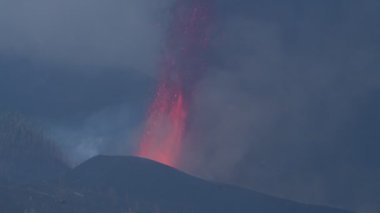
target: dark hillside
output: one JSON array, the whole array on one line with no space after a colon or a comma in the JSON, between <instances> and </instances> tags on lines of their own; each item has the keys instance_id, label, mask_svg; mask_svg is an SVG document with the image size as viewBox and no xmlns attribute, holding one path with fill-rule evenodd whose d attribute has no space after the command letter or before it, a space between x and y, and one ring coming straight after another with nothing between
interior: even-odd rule
<instances>
[{"instance_id":1,"label":"dark hillside","mask_svg":"<svg viewBox=\"0 0 380 213\"><path fill-rule=\"evenodd\" d=\"M229 213L233 212L244 213L258 212L263 213L347 213L347 211L326 207L298 203L269 196L249 190L229 185L210 182L194 177L172 168L150 160L133 157L97 156L85 162L74 169L69 171L60 178L54 181L20 185L8 185L0 186L0 212L15 213L68 213L152 213ZM29 163L34 167L33 163Z\"/></svg>"},{"instance_id":2,"label":"dark hillside","mask_svg":"<svg viewBox=\"0 0 380 213\"><path fill-rule=\"evenodd\" d=\"M229 185L214 183L203 180L186 174L177 170L149 160L133 157L98 156L89 160L68 173L64 178L64 182L68 187L73 188L80 189L80 191L103 192L111 192L115 194L119 197L125 197L134 202L144 202L153 203L172 209L187 209L196 212L237 212L300 213L342 213L347 211L318 206L302 204L269 196L249 190Z\"/></svg>"},{"instance_id":3,"label":"dark hillside","mask_svg":"<svg viewBox=\"0 0 380 213\"><path fill-rule=\"evenodd\" d=\"M20 115L11 113L8 113L0 115L0 182L4 183L13 184L27 183L55 178L64 173L68 168L63 161L60 153L51 141L44 135L42 131L35 127Z\"/></svg>"}]
</instances>

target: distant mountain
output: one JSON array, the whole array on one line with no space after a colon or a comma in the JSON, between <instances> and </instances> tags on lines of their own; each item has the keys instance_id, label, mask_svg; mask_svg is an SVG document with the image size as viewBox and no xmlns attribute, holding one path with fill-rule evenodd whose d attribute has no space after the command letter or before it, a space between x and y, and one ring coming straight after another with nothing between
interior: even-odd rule
<instances>
[{"instance_id":1,"label":"distant mountain","mask_svg":"<svg viewBox=\"0 0 380 213\"><path fill-rule=\"evenodd\" d=\"M0 209L4 209L8 213L24 212L29 213L80 213L84 212L99 213L185 213L249 213L253 212L268 213L347 213L347 211L326 207L303 204L277 198L234 186L206 181L184 173L175 169L150 160L134 157L102 156L97 156L85 162L68 172L59 179L49 183L19 186L0 187Z\"/></svg>"},{"instance_id":2,"label":"distant mountain","mask_svg":"<svg viewBox=\"0 0 380 213\"><path fill-rule=\"evenodd\" d=\"M59 150L54 146L53 142L44 135L43 131L27 121L22 115L15 113L4 113L0 115L0 184L20 184L31 183L36 181L47 180L59 177L69 169L62 159Z\"/></svg>"}]
</instances>

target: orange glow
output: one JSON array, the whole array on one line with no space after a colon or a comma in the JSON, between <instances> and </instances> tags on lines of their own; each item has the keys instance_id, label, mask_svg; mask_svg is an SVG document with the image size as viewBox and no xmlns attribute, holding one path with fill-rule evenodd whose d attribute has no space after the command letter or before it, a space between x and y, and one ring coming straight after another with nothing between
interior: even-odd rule
<instances>
[{"instance_id":1,"label":"orange glow","mask_svg":"<svg viewBox=\"0 0 380 213\"><path fill-rule=\"evenodd\" d=\"M165 164L175 167L179 166L187 122L188 112L192 92L196 79L198 79L204 69L204 54L209 42L210 22L210 14L209 7L211 0L178 0L175 5L172 22L167 36L168 38L163 59L161 62L160 79L156 94L149 110L143 133L136 155L158 161Z\"/></svg>"},{"instance_id":2,"label":"orange glow","mask_svg":"<svg viewBox=\"0 0 380 213\"><path fill-rule=\"evenodd\" d=\"M186 120L188 112L184 104L184 96L182 90L179 88L173 88L163 82L160 86L150 110L149 116L146 123L144 134L141 140L139 150L137 155L158 161L167 165L175 167L181 150L181 141L184 135Z\"/></svg>"}]
</instances>

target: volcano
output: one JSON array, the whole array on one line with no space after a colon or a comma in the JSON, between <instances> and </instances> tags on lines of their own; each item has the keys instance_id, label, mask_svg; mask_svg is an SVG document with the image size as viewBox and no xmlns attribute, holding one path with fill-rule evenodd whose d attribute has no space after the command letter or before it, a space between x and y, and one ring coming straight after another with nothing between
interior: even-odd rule
<instances>
[{"instance_id":1,"label":"volcano","mask_svg":"<svg viewBox=\"0 0 380 213\"><path fill-rule=\"evenodd\" d=\"M106 213L110 212L117 213L133 212L152 213L162 212L169 213L220 213L243 212L278 213L348 213L347 211L326 207L299 203L270 196L236 186L208 181L192 176L173 168L157 162L137 157L113 156L97 156L85 162L68 172L60 178L54 181L37 184L4 186L0 188L0 209L8 213L24 212L57 213L71 212L76 213L84 212L99 213Z\"/></svg>"}]
</instances>

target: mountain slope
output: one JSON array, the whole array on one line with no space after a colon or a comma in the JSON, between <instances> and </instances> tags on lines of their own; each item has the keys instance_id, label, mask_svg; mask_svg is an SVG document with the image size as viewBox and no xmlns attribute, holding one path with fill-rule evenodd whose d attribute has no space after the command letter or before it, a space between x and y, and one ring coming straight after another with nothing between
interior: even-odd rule
<instances>
[{"instance_id":1,"label":"mountain slope","mask_svg":"<svg viewBox=\"0 0 380 213\"><path fill-rule=\"evenodd\" d=\"M37 181L53 179L58 177L64 173L69 169L63 160L58 148L54 144L43 132L43 131L27 121L22 115L15 113L4 113L0 115L0 185L9 184L23 184Z\"/></svg>"},{"instance_id":2,"label":"mountain slope","mask_svg":"<svg viewBox=\"0 0 380 213\"><path fill-rule=\"evenodd\" d=\"M234 186L206 181L184 173L175 169L150 160L134 157L97 156L70 170L64 175L53 181L41 181L25 184L0 184L0 212L15 213L23 212L28 213L108 213L221 213L249 213L253 212L268 213L347 213L347 211L326 207L304 204L277 198Z\"/></svg>"},{"instance_id":3,"label":"mountain slope","mask_svg":"<svg viewBox=\"0 0 380 213\"><path fill-rule=\"evenodd\" d=\"M343 213L347 211L325 207L298 203L269 196L249 190L233 186L209 182L186 174L170 167L148 160L134 157L98 156L83 163L63 177L62 182L68 188L73 188L85 192L90 192L94 194L102 194L107 193L119 198L121 197L128 198L129 202L136 203L147 203L159 206L165 212L180 212L180 210L185 210L191 212L235 212L288 213Z\"/></svg>"}]
</instances>

